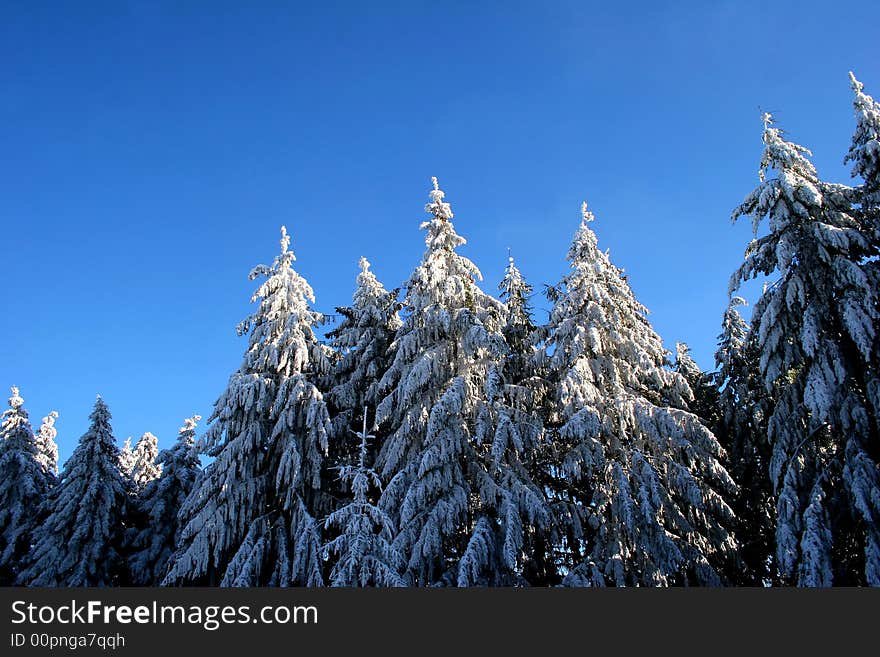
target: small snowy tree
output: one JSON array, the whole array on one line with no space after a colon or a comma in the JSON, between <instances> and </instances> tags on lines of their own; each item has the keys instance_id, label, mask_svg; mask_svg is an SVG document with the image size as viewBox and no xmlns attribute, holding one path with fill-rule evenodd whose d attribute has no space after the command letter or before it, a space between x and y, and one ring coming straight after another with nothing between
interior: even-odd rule
<instances>
[{"instance_id":1,"label":"small snowy tree","mask_svg":"<svg viewBox=\"0 0 880 657\"><path fill-rule=\"evenodd\" d=\"M325 554L337 556L329 578L331 586L339 587L368 586L388 587L405 585L401 573L405 565L402 555L392 544L395 533L392 520L386 513L370 500L371 491L381 492L381 482L377 473L366 465L368 452L368 439L375 437L367 434L367 408L362 411L363 424L362 431L357 434L360 439L357 465L347 465L339 467L341 480L350 486L352 500L329 515L324 523L327 530L339 532L337 536L325 546Z\"/></svg>"},{"instance_id":2,"label":"small snowy tree","mask_svg":"<svg viewBox=\"0 0 880 657\"><path fill-rule=\"evenodd\" d=\"M484 401L484 389L490 367L502 356L506 348L500 332L505 308L478 288L479 269L455 250L466 241L456 233L452 223L453 213L435 179L426 209L431 218L420 225L426 232L426 252L406 285L405 318L392 346L393 361L379 385L387 394L377 407L377 424L388 432L377 459L381 475L390 480L382 494L381 507L391 515L399 529L394 544L406 557L409 584L456 583L459 558L465 551L484 505L490 505L494 491L477 485L484 473L475 453L478 435L489 436L489 427L477 425L478 412Z\"/></svg>"},{"instance_id":3,"label":"small snowy tree","mask_svg":"<svg viewBox=\"0 0 880 657\"><path fill-rule=\"evenodd\" d=\"M0 586L13 584L30 549L32 533L39 521L39 509L44 502L48 489L48 478L42 469L36 443L24 404L17 387L12 387L8 410L3 412L0 427Z\"/></svg>"},{"instance_id":4,"label":"small snowy tree","mask_svg":"<svg viewBox=\"0 0 880 657\"><path fill-rule=\"evenodd\" d=\"M728 455L727 466L739 487L733 506L737 519L737 534L741 540L736 568L729 578L736 584L759 586L775 581L774 544L775 511L769 473L769 444L766 437L766 412L769 400L758 370L758 356L754 336L737 308L746 304L742 297L734 296L724 314L715 357L715 383L718 394L718 418L713 430Z\"/></svg>"},{"instance_id":5,"label":"small snowy tree","mask_svg":"<svg viewBox=\"0 0 880 657\"><path fill-rule=\"evenodd\" d=\"M128 437L119 451L119 455L118 464L120 472L125 480L130 481L131 479L136 457L131 442L131 437Z\"/></svg>"},{"instance_id":6,"label":"small snowy tree","mask_svg":"<svg viewBox=\"0 0 880 657\"><path fill-rule=\"evenodd\" d=\"M544 357L558 396L547 420L559 458L551 465L553 496L568 503L565 507L568 530L563 544L566 554L567 585L621 585L720 584L720 567L732 557L736 544L729 530L735 518L725 498L736 486L719 461L724 454L714 435L693 415L681 409L691 394L684 377L668 369L667 353L646 318L646 309L638 303L621 271L597 247L597 239L589 224L594 217L583 204L582 221L567 256L572 270L555 289L558 293L550 317Z\"/></svg>"},{"instance_id":7,"label":"small snowy tree","mask_svg":"<svg viewBox=\"0 0 880 657\"><path fill-rule=\"evenodd\" d=\"M150 432L145 432L138 440L132 452L131 465L128 475L133 485L135 493L140 493L148 483L158 478L162 472L162 466L155 461L158 455L158 438Z\"/></svg>"},{"instance_id":8,"label":"small snowy tree","mask_svg":"<svg viewBox=\"0 0 880 657\"><path fill-rule=\"evenodd\" d=\"M159 453L157 463L161 468L160 476L148 482L141 495L140 513L145 520L144 525L137 534L131 545L132 554L130 566L133 584L140 586L155 586L161 583L166 573L169 560L174 552L180 536L180 526L178 522L178 513L194 486L200 470L200 462L195 443L196 426L201 416L195 415L184 420L184 426L180 428L177 441L174 446Z\"/></svg>"},{"instance_id":9,"label":"small snowy tree","mask_svg":"<svg viewBox=\"0 0 880 657\"><path fill-rule=\"evenodd\" d=\"M504 302L506 310L503 333L509 348L509 356L520 357L513 360L507 358L508 368L516 366L518 370L523 370L525 366L525 360L523 356L531 355L535 328L530 300L532 289L515 263L513 257L509 256L504 276L499 285L500 299Z\"/></svg>"},{"instance_id":10,"label":"small snowy tree","mask_svg":"<svg viewBox=\"0 0 880 657\"><path fill-rule=\"evenodd\" d=\"M880 236L880 164L880 105L870 96L864 93L864 85L850 72L849 76L854 94L854 106L856 118L856 127L850 148L844 160L852 163L852 176L862 177L863 185L856 190L855 199L863 211L871 215L875 224L875 229Z\"/></svg>"},{"instance_id":11,"label":"small snowy tree","mask_svg":"<svg viewBox=\"0 0 880 657\"><path fill-rule=\"evenodd\" d=\"M718 391L715 385L715 377L713 372L704 372L694 360L690 352L690 348L686 343L676 342L676 359L674 365L674 370L683 376L692 392L692 397L687 403L685 408L699 417L708 428L715 431L719 420L719 404Z\"/></svg>"},{"instance_id":12,"label":"small snowy tree","mask_svg":"<svg viewBox=\"0 0 880 657\"><path fill-rule=\"evenodd\" d=\"M339 358L332 368L327 398L331 405L333 426L330 463L342 463L356 458L359 446L349 438L359 427L362 420L362 408L375 407L379 400L378 384L390 364L389 349L396 331L400 328L398 290L387 291L369 269L370 264L363 256L359 262L360 271L351 306L336 308L344 318L337 328L327 333Z\"/></svg>"},{"instance_id":13,"label":"small snowy tree","mask_svg":"<svg viewBox=\"0 0 880 657\"><path fill-rule=\"evenodd\" d=\"M293 257L286 229L282 227L281 252L271 267L257 266L249 277L267 277L251 298L260 304L256 312L239 326L239 335L249 335L249 343L242 364L215 405L201 444L206 454L214 459L203 471L182 509L180 545L164 583L168 584L201 583L235 586L272 585L319 585L323 584L320 525L316 517L330 511L321 486L322 463L328 447L329 417L323 397L313 381L327 374L329 365L327 353L314 334L314 328L324 317L308 307L315 299L310 285L292 268Z\"/></svg>"},{"instance_id":14,"label":"small snowy tree","mask_svg":"<svg viewBox=\"0 0 880 657\"><path fill-rule=\"evenodd\" d=\"M880 411L877 336L880 277L871 262L880 254L875 227L863 214L851 211L852 189L820 181L804 147L785 141L769 115L764 115L764 151L760 168L760 184L732 214L734 220L743 215L751 216L755 235L764 217L768 220L769 233L749 243L742 267L732 276L731 291L758 274L775 277L755 306L753 320L761 377L774 402L766 423L773 454L768 468L777 494L776 556L782 581L801 585L862 584L880 585L880 470L876 459ZM772 168L778 177L767 179L766 174Z\"/></svg>"},{"instance_id":15,"label":"small snowy tree","mask_svg":"<svg viewBox=\"0 0 880 657\"><path fill-rule=\"evenodd\" d=\"M34 533L34 546L29 564L19 577L19 582L33 586L113 586L125 575L120 551L127 510L127 491L118 467L119 453L110 423L111 415L105 402L99 397L90 416L91 424L67 462L48 502L48 517Z\"/></svg>"},{"instance_id":16,"label":"small snowy tree","mask_svg":"<svg viewBox=\"0 0 880 657\"><path fill-rule=\"evenodd\" d=\"M57 411L51 411L46 417L42 418L41 425L36 435L37 459L50 481L50 485L54 485L56 479L58 474L58 449L55 439L57 436L57 430L54 424L59 415Z\"/></svg>"}]
</instances>

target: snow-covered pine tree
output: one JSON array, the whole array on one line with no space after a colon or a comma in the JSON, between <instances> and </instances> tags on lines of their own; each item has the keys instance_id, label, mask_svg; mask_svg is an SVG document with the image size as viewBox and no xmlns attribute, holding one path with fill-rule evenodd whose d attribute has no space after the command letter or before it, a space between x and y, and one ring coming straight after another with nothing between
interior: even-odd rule
<instances>
[{"instance_id":1,"label":"snow-covered pine tree","mask_svg":"<svg viewBox=\"0 0 880 657\"><path fill-rule=\"evenodd\" d=\"M852 197L855 205L852 212L861 219L869 230L873 227L875 242L880 242L880 104L864 92L864 85L850 72L850 80L854 95L854 107L856 118L856 126L851 145L843 163L852 162L852 176L862 178L862 184L854 189ZM866 268L872 271L875 277L880 277L880 260L874 260L866 264ZM875 345L873 349L874 354L880 353L880 332L875 332ZM875 461L880 460L875 455Z\"/></svg>"},{"instance_id":2,"label":"snow-covered pine tree","mask_svg":"<svg viewBox=\"0 0 880 657\"><path fill-rule=\"evenodd\" d=\"M375 408L379 400L378 384L390 364L389 348L401 323L399 316L398 290L387 291L370 270L370 263L363 256L359 262L360 269L351 306L336 308L344 318L337 328L327 333L339 358L332 367L327 398L331 408L332 424L331 454L327 465L353 462L357 458L359 444L351 439L351 434L356 434L363 420L362 412L365 407ZM373 444L373 452L381 446L381 441Z\"/></svg>"},{"instance_id":3,"label":"snow-covered pine tree","mask_svg":"<svg viewBox=\"0 0 880 657\"><path fill-rule=\"evenodd\" d=\"M721 332L718 337L717 348L715 353L716 375L722 424L735 429L734 433L740 434L743 426L750 427L760 425L760 420L751 415L756 409L753 404L756 389L763 389L763 384L758 383L756 358L749 341L751 335L749 325L739 312L738 307L747 305L744 298L737 296L732 296L724 313Z\"/></svg>"},{"instance_id":4,"label":"snow-covered pine tree","mask_svg":"<svg viewBox=\"0 0 880 657\"><path fill-rule=\"evenodd\" d=\"M725 464L739 487L733 506L737 521L737 535L741 542L736 566L729 577L733 584L759 586L775 582L774 545L775 511L769 473L770 450L766 435L766 412L768 396L758 369L758 357L754 336L749 330L749 326L738 311L738 307L747 304L743 298L734 295L725 311L715 357L715 381L719 406L717 423L712 429L727 454Z\"/></svg>"},{"instance_id":5,"label":"snow-covered pine tree","mask_svg":"<svg viewBox=\"0 0 880 657\"><path fill-rule=\"evenodd\" d=\"M161 467L160 476L148 482L142 492L139 505L140 515L146 520L131 544L132 557L129 563L133 585L144 586L155 586L163 582L169 561L175 550L180 534L178 514L184 502L192 490L200 470L200 462L195 443L196 427L202 416L195 415L184 420L184 425L180 428L177 440L174 446L159 453L156 463Z\"/></svg>"},{"instance_id":6,"label":"snow-covered pine tree","mask_svg":"<svg viewBox=\"0 0 880 657\"><path fill-rule=\"evenodd\" d=\"M467 554L486 563L496 541L486 539L488 520L480 520L499 503L498 490L488 485L487 475L476 452L481 439L488 445L491 427L478 425L479 411L486 401L484 392L491 367L501 358L506 348L501 332L505 307L480 290L476 281L482 277L473 262L455 252L466 241L454 231L452 211L435 179L426 209L431 218L420 225L426 232L426 249L421 264L414 270L406 286L405 317L392 345L393 362L379 384L387 394L377 407L377 424L389 432L376 461L381 474L388 481L379 503L399 527L395 545L406 556L408 583L415 585L458 582L458 562Z\"/></svg>"},{"instance_id":7,"label":"snow-covered pine tree","mask_svg":"<svg viewBox=\"0 0 880 657\"><path fill-rule=\"evenodd\" d=\"M499 284L500 299L504 302L506 311L503 333L509 348L509 353L506 362L508 370L514 367L522 373L526 368L526 363L534 351L534 332L536 327L534 323L530 299L532 292L532 288L526 280L515 263L513 256L509 256L504 276Z\"/></svg>"},{"instance_id":8,"label":"snow-covered pine tree","mask_svg":"<svg viewBox=\"0 0 880 657\"><path fill-rule=\"evenodd\" d=\"M29 552L33 532L39 521L39 510L48 492L48 479L38 458L39 454L26 408L17 388L12 386L8 409L3 412L0 427L0 585L8 586L14 583Z\"/></svg>"},{"instance_id":9,"label":"snow-covered pine tree","mask_svg":"<svg viewBox=\"0 0 880 657\"><path fill-rule=\"evenodd\" d=\"M362 409L362 430L357 434L360 440L356 465L347 464L339 468L341 481L349 486L352 498L350 502L332 512L324 522L327 530L339 532L337 536L325 546L325 554L337 556L329 578L330 585L337 587L361 587L374 586L381 587L404 586L404 580L401 574L406 566L403 557L393 544L395 533L393 523L389 515L370 500L373 492L381 493L381 481L376 471L367 466L368 440L375 437L367 433L367 407Z\"/></svg>"},{"instance_id":10,"label":"snow-covered pine tree","mask_svg":"<svg viewBox=\"0 0 880 657\"><path fill-rule=\"evenodd\" d=\"M162 466L155 461L158 455L158 438L150 432L145 432L138 440L132 452L131 466L128 475L133 485L133 489L136 494L140 493L148 483L158 478L162 472Z\"/></svg>"},{"instance_id":11,"label":"snow-covered pine tree","mask_svg":"<svg viewBox=\"0 0 880 657\"><path fill-rule=\"evenodd\" d=\"M674 370L685 378L693 394L685 409L698 416L708 428L714 432L717 427L719 419L719 397L713 372L703 372L691 355L689 346L682 342L676 342L676 357L674 365Z\"/></svg>"},{"instance_id":12,"label":"snow-covered pine tree","mask_svg":"<svg viewBox=\"0 0 880 657\"><path fill-rule=\"evenodd\" d=\"M140 497L148 483L156 479L161 473L161 467L155 463L158 452L158 440L152 433L146 432L140 437L133 448L131 444L131 438L127 439L120 453L119 468L130 497L128 520L122 546L123 557L131 567L133 555L140 549L132 543L139 540L141 533L150 530L150 519L145 513ZM124 586L137 583L138 580L122 580L119 584ZM130 567L128 574L135 577Z\"/></svg>"},{"instance_id":13,"label":"snow-covered pine tree","mask_svg":"<svg viewBox=\"0 0 880 657\"><path fill-rule=\"evenodd\" d=\"M875 229L880 235L880 170L880 104L864 92L864 85L850 72L849 76L854 94L854 106L856 118L856 127L850 148L843 163L852 162L852 176L862 178L863 185L856 189L855 199L862 210L872 216Z\"/></svg>"},{"instance_id":14,"label":"snow-covered pine tree","mask_svg":"<svg viewBox=\"0 0 880 657\"><path fill-rule=\"evenodd\" d=\"M119 461L118 466L121 474L126 481L130 482L135 462L135 456L134 449L131 444L131 437L128 437L119 451Z\"/></svg>"},{"instance_id":15,"label":"snow-covered pine tree","mask_svg":"<svg viewBox=\"0 0 880 657\"><path fill-rule=\"evenodd\" d=\"M850 206L851 188L820 181L804 147L784 140L769 114L764 114L764 150L760 167L760 184L733 213L732 218L751 216L756 237L746 250L744 263L731 279L731 292L759 273L776 278L756 303L752 321L760 356L759 365L765 386L774 399L768 419L768 438L772 446L770 474L778 495L776 542L778 566L783 582L814 586L866 584L880 585L880 436L880 379L878 375L877 327L880 280L870 261L880 255L875 228ZM768 218L769 233L757 239L757 230L763 219ZM778 174L774 179L765 177L770 168Z\"/></svg>"},{"instance_id":16,"label":"snow-covered pine tree","mask_svg":"<svg viewBox=\"0 0 880 657\"><path fill-rule=\"evenodd\" d=\"M635 298L623 274L597 246L597 239L589 224L594 217L583 204L582 221L567 255L572 269L557 287L544 350L547 370L558 392L555 405L547 419L559 457L552 467L554 497L566 503L568 533L562 546L568 553L566 585L626 585L721 584L720 568L735 552L736 544L729 530L735 518L725 498L736 486L719 461L724 453L714 436L695 416L681 409L691 394L684 377L668 369L667 352L646 318L647 311Z\"/></svg>"},{"instance_id":17,"label":"snow-covered pine tree","mask_svg":"<svg viewBox=\"0 0 880 657\"><path fill-rule=\"evenodd\" d=\"M37 459L49 479L50 486L54 484L58 474L58 449L55 439L57 436L57 430L54 424L59 415L57 411L51 411L46 417L42 418L40 427L35 437L37 449Z\"/></svg>"},{"instance_id":18,"label":"snow-covered pine tree","mask_svg":"<svg viewBox=\"0 0 880 657\"><path fill-rule=\"evenodd\" d=\"M58 483L53 490L47 505L48 517L34 532L34 544L28 564L19 577L19 583L34 586L111 586L117 584L124 573L124 565L120 556L120 548L125 525L128 502L126 488L118 468L119 454L110 424L111 414L106 404L99 396L90 417L91 424L65 465Z\"/></svg>"},{"instance_id":19,"label":"snow-covered pine tree","mask_svg":"<svg viewBox=\"0 0 880 657\"><path fill-rule=\"evenodd\" d=\"M551 583L553 564L547 559L551 552L551 512L541 484L543 427L533 405L536 395L528 380L505 379L503 363L489 367L482 399L477 406L475 461L471 467L473 486L479 493L480 504L474 507L472 513L476 517L468 544L458 564L457 586L515 586Z\"/></svg>"},{"instance_id":20,"label":"snow-covered pine tree","mask_svg":"<svg viewBox=\"0 0 880 657\"><path fill-rule=\"evenodd\" d=\"M502 331L507 347L501 365L492 365L487 381L483 425L494 429L487 448L478 451L500 494L497 505L498 526L506 529L494 550L495 562L489 569L492 578L478 577L472 582L467 568L460 568L459 584L479 583L549 585L558 584L558 575L552 557L554 534L551 521L553 516L543 491L543 467L547 459L542 420L538 410L547 391L544 380L536 375L534 366L537 335L530 302L532 289L510 255L504 276L499 285L500 298L506 304Z\"/></svg>"},{"instance_id":21,"label":"snow-covered pine tree","mask_svg":"<svg viewBox=\"0 0 880 657\"><path fill-rule=\"evenodd\" d=\"M325 402L314 382L329 371L327 352L315 337L314 328L324 317L308 307L315 299L310 285L292 268L293 257L286 229L282 226L281 253L270 267L260 265L251 272L250 278L267 277L251 298L260 304L256 312L239 326L239 335L250 335L242 366L231 377L227 387L214 406L209 427L200 444L213 461L205 467L181 511L181 542L165 581L168 585L191 583L231 586L264 585L322 585L321 528L317 518L331 511L320 486L322 462L328 447L329 418Z\"/></svg>"}]
</instances>

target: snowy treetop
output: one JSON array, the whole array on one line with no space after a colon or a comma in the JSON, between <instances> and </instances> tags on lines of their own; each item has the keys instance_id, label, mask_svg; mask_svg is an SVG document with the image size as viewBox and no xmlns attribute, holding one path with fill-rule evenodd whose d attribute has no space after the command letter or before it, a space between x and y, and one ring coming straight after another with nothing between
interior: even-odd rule
<instances>
[{"instance_id":1,"label":"snowy treetop","mask_svg":"<svg viewBox=\"0 0 880 657\"><path fill-rule=\"evenodd\" d=\"M21 408L24 402L22 398L19 393L19 388L16 386L11 386L11 396L8 401L9 405L12 409L17 410Z\"/></svg>"},{"instance_id":2,"label":"snowy treetop","mask_svg":"<svg viewBox=\"0 0 880 657\"><path fill-rule=\"evenodd\" d=\"M309 304L315 301L314 293L308 282L291 267L295 257L289 248L291 240L285 228L281 226L281 253L275 259L272 266L259 265L251 271L249 278L253 280L262 276L267 278L252 295L252 303L260 302L258 310L239 325L238 334L244 335L250 332L249 345L242 368L242 373L270 370L286 375L303 371L316 361L321 368L325 365L312 328L323 320L322 314L311 310Z\"/></svg>"},{"instance_id":3,"label":"snowy treetop","mask_svg":"<svg viewBox=\"0 0 880 657\"><path fill-rule=\"evenodd\" d=\"M871 96L864 93L864 85L855 78L851 71L849 75L854 95L854 108L856 119L856 127L851 146L843 162L853 162L852 175L862 177L869 186L876 186L880 177L880 105ZM874 193L880 193L876 188Z\"/></svg>"},{"instance_id":4,"label":"snowy treetop","mask_svg":"<svg viewBox=\"0 0 880 657\"><path fill-rule=\"evenodd\" d=\"M183 426L179 428L179 433L184 434L194 434L197 427L197 423L202 419L201 415L197 414L185 419Z\"/></svg>"}]
</instances>

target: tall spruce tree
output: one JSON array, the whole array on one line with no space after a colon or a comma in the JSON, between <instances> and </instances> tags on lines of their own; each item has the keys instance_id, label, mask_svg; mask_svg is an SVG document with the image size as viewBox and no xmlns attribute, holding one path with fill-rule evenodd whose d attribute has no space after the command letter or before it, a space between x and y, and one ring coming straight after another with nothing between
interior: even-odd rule
<instances>
[{"instance_id":1,"label":"tall spruce tree","mask_svg":"<svg viewBox=\"0 0 880 657\"><path fill-rule=\"evenodd\" d=\"M49 479L50 485L54 485L56 479L58 474L58 447L55 441L57 434L57 430L54 425L59 415L57 411L51 411L46 417L42 418L40 427L36 435L37 459Z\"/></svg>"},{"instance_id":2,"label":"tall spruce tree","mask_svg":"<svg viewBox=\"0 0 880 657\"><path fill-rule=\"evenodd\" d=\"M90 417L91 424L67 462L48 502L48 516L34 533L34 545L29 563L19 577L19 583L37 586L103 587L116 585L126 576L121 549L126 520L128 503L126 488L118 468L119 454L110 424L111 416L106 404L99 396Z\"/></svg>"},{"instance_id":3,"label":"tall spruce tree","mask_svg":"<svg viewBox=\"0 0 880 657\"><path fill-rule=\"evenodd\" d=\"M139 586L155 586L160 584L165 577L169 561L174 552L180 536L179 511L195 485L200 469L200 461L195 442L196 427L201 416L195 415L184 420L184 425L180 428L177 440L174 446L159 453L156 463L161 467L161 475L147 483L141 495L139 510L144 522L131 543L131 566L132 582Z\"/></svg>"},{"instance_id":4,"label":"tall spruce tree","mask_svg":"<svg viewBox=\"0 0 880 657\"><path fill-rule=\"evenodd\" d=\"M492 577L481 577L471 569L460 569L459 584L479 583L549 585L558 583L555 564L552 560L553 528L551 511L543 489L543 470L547 450L539 407L546 390L543 379L536 375L534 363L537 352L537 335L530 300L532 289L515 263L511 255L499 286L500 299L506 304L502 329L507 348L501 363L490 368L485 392L487 399L482 411L489 416L480 423L494 430L489 440L484 439L488 447L479 451L501 494L496 514L504 520L495 523L506 530L493 547L494 562L489 561Z\"/></svg>"},{"instance_id":5,"label":"tall spruce tree","mask_svg":"<svg viewBox=\"0 0 880 657\"><path fill-rule=\"evenodd\" d=\"M731 292L742 282L760 274L774 278L756 304L752 320L763 383L773 399L767 422L772 454L769 469L777 497L776 557L781 581L810 586L880 584L880 471L878 467L880 388L877 365L878 294L880 279L870 261L880 255L876 231L864 215L851 210L852 189L820 180L805 148L785 140L765 113L759 185L732 214L734 220L743 215L751 216L756 237L746 250L744 263L731 279ZM769 233L757 239L758 227L766 217ZM772 168L777 177L766 178Z\"/></svg>"},{"instance_id":6,"label":"tall spruce tree","mask_svg":"<svg viewBox=\"0 0 880 657\"><path fill-rule=\"evenodd\" d=\"M737 547L729 529L735 518L725 498L736 486L719 461L724 453L714 436L695 416L681 409L691 394L684 377L668 369L667 352L646 318L647 311L635 298L623 274L597 246L597 239L589 224L594 217L583 204L582 221L567 255L572 269L557 286L543 358L558 395L547 419L559 458L551 465L553 496L565 502L563 522L569 527L562 546L567 555L567 585L622 585L721 584L721 569Z\"/></svg>"},{"instance_id":7,"label":"tall spruce tree","mask_svg":"<svg viewBox=\"0 0 880 657\"><path fill-rule=\"evenodd\" d=\"M201 583L231 586L278 585L321 585L323 581L319 516L329 511L321 486L322 463L328 447L329 417L323 397L314 382L327 374L329 363L326 352L315 336L314 328L324 317L308 307L315 297L309 284L292 268L293 255L286 229L282 227L281 252L271 267L257 266L249 277L266 277L251 299L259 304L259 309L239 326L239 335L249 334L249 343L242 364L215 405L208 429L201 442L206 454L214 459L203 471L181 511L180 545L164 583L169 584Z\"/></svg>"},{"instance_id":8,"label":"tall spruce tree","mask_svg":"<svg viewBox=\"0 0 880 657\"><path fill-rule=\"evenodd\" d=\"M458 560L481 540L494 546L497 541L485 539L487 522L503 534L504 527L481 518L496 511L501 495L476 453L481 441L489 438L491 428L480 423L488 414L479 412L485 403L485 389L490 368L502 357L506 348L500 332L503 321L504 306L481 291L475 282L482 277L473 262L455 252L466 241L454 231L452 210L435 180L426 209L431 218L420 225L426 232L426 249L421 264L414 270L406 286L405 317L392 345L393 362L379 385L387 394L377 408L377 423L389 432L378 456L378 469L387 482L380 506L391 515L399 530L394 544L406 557L408 582L414 585L455 584L459 579Z\"/></svg>"},{"instance_id":9,"label":"tall spruce tree","mask_svg":"<svg viewBox=\"0 0 880 657\"><path fill-rule=\"evenodd\" d=\"M400 304L397 299L400 290L387 291L370 270L370 263L363 256L358 263L360 268L351 307L337 307L337 311L344 318L338 327L327 333L338 356L332 368L327 398L331 408L332 421L331 462L338 464L357 460L360 446L353 438L363 421L362 412L365 407L375 408L380 399L378 388L379 382L390 364L389 349L395 334L401 325L399 314ZM381 444L374 444L370 453L379 448Z\"/></svg>"},{"instance_id":10,"label":"tall spruce tree","mask_svg":"<svg viewBox=\"0 0 880 657\"><path fill-rule=\"evenodd\" d=\"M40 509L46 498L49 480L39 459L39 452L24 403L17 387L12 387L9 408L3 412L0 427L0 585L10 585L14 583L30 550L33 531L38 526Z\"/></svg>"}]
</instances>

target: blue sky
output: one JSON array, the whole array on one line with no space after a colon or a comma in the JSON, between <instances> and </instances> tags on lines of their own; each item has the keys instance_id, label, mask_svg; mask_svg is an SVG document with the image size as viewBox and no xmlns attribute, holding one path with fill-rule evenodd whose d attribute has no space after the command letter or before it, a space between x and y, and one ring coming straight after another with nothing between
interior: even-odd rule
<instances>
[{"instance_id":1,"label":"blue sky","mask_svg":"<svg viewBox=\"0 0 880 657\"><path fill-rule=\"evenodd\" d=\"M759 107L772 111L789 137L813 149L820 176L848 182L842 162L854 127L847 71L854 70L870 93L880 97L880 5L864 2L634 2L615 9L610 2L188 3L165 2L5 3L0 11L0 202L3 320L0 324L0 386L19 385L33 421L57 408L61 458L68 456L85 429L96 392L110 404L119 441L149 430L167 447L186 415L208 414L247 344L233 329L251 309L248 270L275 257L281 223L291 232L299 270L314 287L319 311L349 302L359 256L366 255L388 288L404 281L424 251L420 225L432 174L438 176L468 244L462 249L485 273L484 290L495 292L510 247L535 289L559 279L584 198L596 214L595 231L629 279L667 345L688 341L702 367L710 367L730 275L751 235L747 225L730 226L729 213L754 186L761 151ZM539 320L549 304L536 297Z\"/></svg>"}]
</instances>

